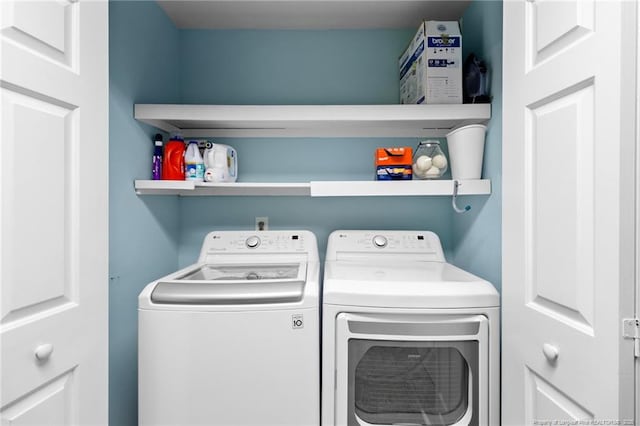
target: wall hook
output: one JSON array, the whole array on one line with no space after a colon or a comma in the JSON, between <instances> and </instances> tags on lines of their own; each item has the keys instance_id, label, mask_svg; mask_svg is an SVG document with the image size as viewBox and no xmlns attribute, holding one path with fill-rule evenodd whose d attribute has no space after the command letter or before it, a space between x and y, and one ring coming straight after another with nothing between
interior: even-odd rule
<instances>
[{"instance_id":1,"label":"wall hook","mask_svg":"<svg viewBox=\"0 0 640 426\"><path fill-rule=\"evenodd\" d=\"M457 202L458 188L461 184L458 180L454 180L453 183L454 184L452 200L452 206L455 212L460 213L464 213L470 210L472 206L468 205L467 204L464 208L460 208L457 206Z\"/></svg>"}]
</instances>

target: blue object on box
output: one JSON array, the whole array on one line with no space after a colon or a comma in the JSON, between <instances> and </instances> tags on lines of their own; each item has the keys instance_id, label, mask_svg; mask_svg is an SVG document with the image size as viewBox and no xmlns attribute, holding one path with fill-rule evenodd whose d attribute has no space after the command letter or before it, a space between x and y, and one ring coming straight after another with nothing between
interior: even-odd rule
<instances>
[{"instance_id":1,"label":"blue object on box","mask_svg":"<svg viewBox=\"0 0 640 426\"><path fill-rule=\"evenodd\" d=\"M376 180L412 180L412 166L378 166L376 172Z\"/></svg>"}]
</instances>

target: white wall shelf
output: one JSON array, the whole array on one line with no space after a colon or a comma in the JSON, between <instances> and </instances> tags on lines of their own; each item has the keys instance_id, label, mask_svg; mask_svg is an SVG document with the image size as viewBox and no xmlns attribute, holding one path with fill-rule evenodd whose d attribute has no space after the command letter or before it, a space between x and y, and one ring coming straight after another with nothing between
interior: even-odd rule
<instances>
[{"instance_id":1,"label":"white wall shelf","mask_svg":"<svg viewBox=\"0 0 640 426\"><path fill-rule=\"evenodd\" d=\"M454 127L468 124L485 123L491 118L491 104L414 105L194 105L157 104L135 104L134 117L138 120L168 132L181 132L185 138L200 137L403 137L442 137Z\"/></svg>"},{"instance_id":2,"label":"white wall shelf","mask_svg":"<svg viewBox=\"0 0 640 426\"><path fill-rule=\"evenodd\" d=\"M324 197L360 196L453 196L453 180L374 181L316 181L297 183L250 183L246 182L226 183L198 183L191 181L136 180L134 184L137 195L169 195L192 196L301 196ZM458 195L487 195L491 193L491 187L490 180L462 180L459 187Z\"/></svg>"},{"instance_id":3,"label":"white wall shelf","mask_svg":"<svg viewBox=\"0 0 640 426\"><path fill-rule=\"evenodd\" d=\"M136 119L168 132L181 132L185 138L200 137L442 137L454 127L467 124L484 123L491 118L491 104L425 105L256 105L185 105L163 104L136 104L134 115ZM191 181L167 181L135 180L135 192L140 195L221 196L300 196L323 197L358 196L453 196L453 180L400 181L318 181L291 183L242 182L232 183L195 183ZM458 195L487 195L491 193L490 180L462 180Z\"/></svg>"}]
</instances>

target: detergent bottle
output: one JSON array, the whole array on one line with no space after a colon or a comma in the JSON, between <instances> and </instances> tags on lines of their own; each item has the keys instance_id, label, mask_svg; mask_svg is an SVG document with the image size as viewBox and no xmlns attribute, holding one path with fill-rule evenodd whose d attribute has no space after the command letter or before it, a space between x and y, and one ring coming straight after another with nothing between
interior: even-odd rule
<instances>
[{"instance_id":1,"label":"detergent bottle","mask_svg":"<svg viewBox=\"0 0 640 426\"><path fill-rule=\"evenodd\" d=\"M162 168L162 180L184 180L184 160L185 146L183 138L179 133L170 138L170 140L165 144Z\"/></svg>"},{"instance_id":2,"label":"detergent bottle","mask_svg":"<svg viewBox=\"0 0 640 426\"><path fill-rule=\"evenodd\" d=\"M203 182L204 178L204 161L198 147L198 142L193 140L189 142L184 158L185 166L184 173L184 180Z\"/></svg>"}]
</instances>

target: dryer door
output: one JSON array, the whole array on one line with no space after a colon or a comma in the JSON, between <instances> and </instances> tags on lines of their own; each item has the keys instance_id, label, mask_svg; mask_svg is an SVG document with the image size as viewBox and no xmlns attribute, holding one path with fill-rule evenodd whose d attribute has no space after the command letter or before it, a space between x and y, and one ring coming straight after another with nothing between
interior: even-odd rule
<instances>
[{"instance_id":1,"label":"dryer door","mask_svg":"<svg viewBox=\"0 0 640 426\"><path fill-rule=\"evenodd\" d=\"M343 313L337 317L336 412L338 424L357 425L392 425L401 424L424 425L472 425L487 424L488 354L488 319L481 315L362 315Z\"/></svg>"}]
</instances>

